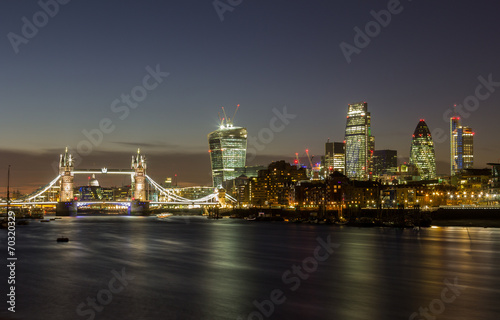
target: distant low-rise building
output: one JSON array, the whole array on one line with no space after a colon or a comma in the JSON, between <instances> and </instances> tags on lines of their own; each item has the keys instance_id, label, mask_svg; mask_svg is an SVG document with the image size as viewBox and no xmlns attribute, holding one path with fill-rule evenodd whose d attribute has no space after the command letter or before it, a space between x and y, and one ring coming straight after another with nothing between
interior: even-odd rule
<instances>
[{"instance_id":1,"label":"distant low-rise building","mask_svg":"<svg viewBox=\"0 0 500 320\"><path fill-rule=\"evenodd\" d=\"M294 189L295 185L298 181L306 179L306 170L303 168L298 168L282 160L280 161L272 162L266 170L260 170L258 176L252 180L249 186L251 189L251 193L250 193L252 205L257 206L267 205L288 206L293 203L294 195Z\"/></svg>"},{"instance_id":2,"label":"distant low-rise building","mask_svg":"<svg viewBox=\"0 0 500 320\"><path fill-rule=\"evenodd\" d=\"M500 204L500 163L488 163L488 165L492 166L491 173L491 177L489 181L489 186L488 190L487 197L488 204L496 205Z\"/></svg>"}]
</instances>

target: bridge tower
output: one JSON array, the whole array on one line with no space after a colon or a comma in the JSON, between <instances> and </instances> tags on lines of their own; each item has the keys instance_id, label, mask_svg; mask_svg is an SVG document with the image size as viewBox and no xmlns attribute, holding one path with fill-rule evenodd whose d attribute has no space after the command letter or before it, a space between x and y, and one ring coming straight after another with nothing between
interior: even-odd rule
<instances>
[{"instance_id":1,"label":"bridge tower","mask_svg":"<svg viewBox=\"0 0 500 320\"><path fill-rule=\"evenodd\" d=\"M74 178L74 161L72 155L68 153L68 148L66 147L64 155L60 154L59 171L60 176L61 174L60 183L59 203L56 206L56 215L68 216L69 215L76 215L76 203L73 198Z\"/></svg>"},{"instance_id":2,"label":"bridge tower","mask_svg":"<svg viewBox=\"0 0 500 320\"><path fill-rule=\"evenodd\" d=\"M138 149L137 154L138 155L132 156L132 160L131 167L135 172L132 178L132 196L133 198L131 202L131 214L146 214L146 212L149 208L149 202L147 202L146 189L146 158L140 153L140 149Z\"/></svg>"},{"instance_id":3,"label":"bridge tower","mask_svg":"<svg viewBox=\"0 0 500 320\"><path fill-rule=\"evenodd\" d=\"M63 202L73 201L73 196L74 176L73 171L74 167L72 155L68 153L68 148L66 147L64 155L60 154L59 171L60 176L61 174L60 187L60 201Z\"/></svg>"},{"instance_id":4,"label":"bridge tower","mask_svg":"<svg viewBox=\"0 0 500 320\"><path fill-rule=\"evenodd\" d=\"M147 200L146 197L145 181L146 167L146 160L144 156L140 154L140 149L138 149L136 156L132 156L132 161L131 168L135 170L135 174L133 176L133 198L136 200L143 201Z\"/></svg>"}]
</instances>

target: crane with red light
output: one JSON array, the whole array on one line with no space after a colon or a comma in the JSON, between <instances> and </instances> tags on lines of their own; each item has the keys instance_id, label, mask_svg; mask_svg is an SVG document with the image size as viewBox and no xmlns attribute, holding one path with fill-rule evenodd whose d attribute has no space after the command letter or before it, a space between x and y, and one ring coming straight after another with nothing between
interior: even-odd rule
<instances>
[{"instance_id":1,"label":"crane with red light","mask_svg":"<svg viewBox=\"0 0 500 320\"><path fill-rule=\"evenodd\" d=\"M309 177L310 175L311 180L318 180L323 178L320 175L321 168L321 164L319 163L318 162L315 166L313 163L314 155L310 156L309 151L310 150L306 149L306 153L310 166Z\"/></svg>"}]
</instances>

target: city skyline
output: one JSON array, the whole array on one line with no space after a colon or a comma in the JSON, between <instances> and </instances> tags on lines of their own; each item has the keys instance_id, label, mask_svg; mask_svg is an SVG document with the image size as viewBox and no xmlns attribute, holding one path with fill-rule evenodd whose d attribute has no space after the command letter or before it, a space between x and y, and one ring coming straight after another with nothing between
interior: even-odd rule
<instances>
[{"instance_id":1,"label":"city skyline","mask_svg":"<svg viewBox=\"0 0 500 320\"><path fill-rule=\"evenodd\" d=\"M463 4L449 1L435 4L432 11L424 4L401 2L404 10L392 16L390 23L382 28L358 54L350 55L350 64L339 46L343 43L355 44L356 27L364 30L365 24L376 19L372 13L387 9L387 1L341 4L277 2L265 5L246 2L225 13L222 21L210 2L163 4L150 2L132 3L90 1L85 3L70 2L59 6L59 11L25 43L19 45L17 54L7 34L22 35L24 17L31 21L34 14L43 9L35 2L4 4L5 17L0 23L4 36L0 49L4 57L0 101L2 108L0 186L4 191L7 164L12 164L12 186L30 191L51 179L53 172L52 164L66 146L75 149L81 141L97 142L79 166L127 168L130 155L139 147L151 161L149 171L159 179L177 174L180 183L206 185L211 182L209 157L205 136L218 127L217 113L222 105L230 110L241 103L236 123L248 129L248 137L257 137L284 108L293 116L257 153L249 165L266 164L273 160L292 160L296 151L302 156L306 148L318 156L323 155L325 141L342 141L345 127L346 104L367 100L372 116L372 132L377 138L376 149L395 149L401 158L408 158L412 129L416 119L424 118L432 130L442 130L441 136L433 132L439 174L449 173L449 118L453 115L461 116L477 133L474 143L474 167L482 168L499 158L495 127L500 96L497 92L500 75L497 60L499 45L491 41L500 29L492 23L496 5L486 2ZM474 98L480 102L477 107L466 107ZM448 35L462 33L459 42ZM139 98L129 103L124 96ZM103 137L94 133L100 128Z\"/></svg>"},{"instance_id":2,"label":"city skyline","mask_svg":"<svg viewBox=\"0 0 500 320\"><path fill-rule=\"evenodd\" d=\"M211 186L221 188L223 182L227 180L236 178L240 174L245 174L245 166L246 150L241 144L246 145L247 132L245 128L234 126L231 118L219 118L219 128L207 135L209 144L209 158L211 169L210 174ZM415 167L420 173L423 162L427 169L429 161L435 163L434 142L426 123L424 119L420 119L411 139L410 156L408 159L403 158L403 162L397 155L397 150L375 150L374 148L375 153L380 152L393 151L395 159L402 164L407 163L415 165ZM348 128L352 127L352 112L351 108L355 106L354 113L361 118L365 117L363 124L365 134L367 138L365 143L368 150L373 143L373 136L369 135L371 120L371 116L367 109L367 102L352 104L348 105L346 132L348 132ZM338 170L342 173L345 168L333 162L334 158L334 144L339 153L341 148L346 153L345 146L346 142L329 142L329 139L325 144L325 154L320 157L324 157L325 165L325 170L332 172L333 167L338 166ZM80 161L72 155L67 146L64 153L60 154L59 165L69 163L73 167ZM425 169L423 173L417 174L424 180L436 178L436 165L434 164L430 170ZM105 175L100 177L109 184L110 181L112 186L118 186L117 180ZM85 186L85 178L91 179L91 175L87 177L83 176L76 180L80 186ZM425 145L430 144L431 150L423 150L418 149L420 145ZM354 177L354 179L361 180L371 179L371 174L367 174L366 177ZM264 167L272 163L283 160L278 158L271 160L264 164ZM96 166L94 161L93 169L97 169L102 168L105 172L108 168L105 166ZM209 184L180 184L186 186L208 186ZM450 121L452 128L455 121L458 126L457 117L451 117ZM177 173L172 177L163 177L166 179L174 179L174 183L177 184ZM432 154L432 160L418 160L423 156L427 157ZM122 179L122 185L130 185L128 179ZM233 170L233 167L240 170L236 170L232 173L222 174L228 170ZM345 162L345 166L347 166L347 154L343 154L342 157ZM450 146L450 156L454 157L453 149ZM132 159L132 167L134 167L134 161L135 157L133 154ZM370 163L371 169L375 170L374 163ZM144 155L141 155L141 161L146 161ZM56 162L52 161L52 167L54 170ZM214 157L214 153L220 152L220 155ZM437 173L445 177L446 173ZM14 186L14 189L20 190L19 187ZM303 158L308 156L307 151ZM244 155L243 159L241 156L242 151ZM140 154L140 148L136 153ZM291 164L295 161L287 161ZM372 161L366 160L367 164ZM92 179L96 178L93 174ZM463 127L469 130L469 127ZM331 156L332 160L328 160Z\"/></svg>"}]
</instances>

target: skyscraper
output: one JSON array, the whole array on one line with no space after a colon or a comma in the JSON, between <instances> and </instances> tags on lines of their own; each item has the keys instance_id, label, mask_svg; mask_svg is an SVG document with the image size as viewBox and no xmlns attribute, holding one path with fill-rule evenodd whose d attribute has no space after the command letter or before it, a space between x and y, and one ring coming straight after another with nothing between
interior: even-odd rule
<instances>
[{"instance_id":1,"label":"skyscraper","mask_svg":"<svg viewBox=\"0 0 500 320\"><path fill-rule=\"evenodd\" d=\"M394 173L397 169L397 150L375 150L374 152L373 159L372 164L373 162L373 174L376 176L381 175L385 173L393 171Z\"/></svg>"},{"instance_id":2,"label":"skyscraper","mask_svg":"<svg viewBox=\"0 0 500 320\"><path fill-rule=\"evenodd\" d=\"M470 127L461 126L459 117L452 117L450 120L450 155L451 175L454 175L458 173L463 169L468 169L473 167L473 139L474 133Z\"/></svg>"},{"instance_id":3,"label":"skyscraper","mask_svg":"<svg viewBox=\"0 0 500 320\"><path fill-rule=\"evenodd\" d=\"M346 164L346 175L350 178L360 180L366 180L371 173L371 169L372 157L375 143L374 138L371 134L371 117L369 112L367 112L367 102L360 102L362 103L349 104L347 118L345 136Z\"/></svg>"},{"instance_id":4,"label":"skyscraper","mask_svg":"<svg viewBox=\"0 0 500 320\"><path fill-rule=\"evenodd\" d=\"M428 180L436 178L436 166L434 146L430 131L427 125L423 119L420 120L414 132L411 145L410 154L410 163L416 167L421 180Z\"/></svg>"},{"instance_id":5,"label":"skyscraper","mask_svg":"<svg viewBox=\"0 0 500 320\"><path fill-rule=\"evenodd\" d=\"M232 119L227 118L227 120L222 119L219 128L208 135L209 150L210 154L212 173L213 187L221 189L224 181L234 179L240 174L238 169L244 169L246 160L247 136L247 132L246 128L238 127L233 126Z\"/></svg>"},{"instance_id":6,"label":"skyscraper","mask_svg":"<svg viewBox=\"0 0 500 320\"><path fill-rule=\"evenodd\" d=\"M326 172L330 174L336 171L341 172L339 173L345 174L345 142L329 142L329 141L325 143L325 162Z\"/></svg>"}]
</instances>

